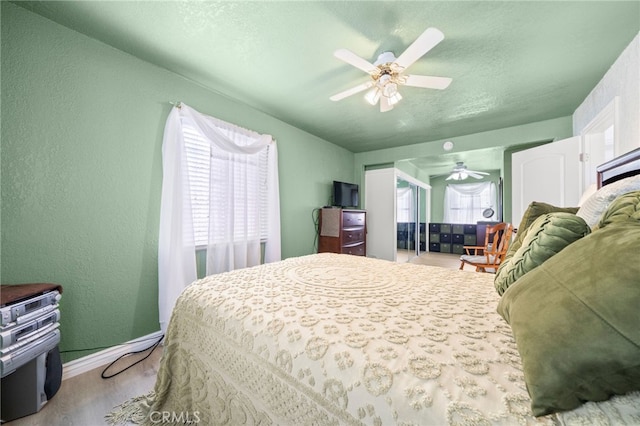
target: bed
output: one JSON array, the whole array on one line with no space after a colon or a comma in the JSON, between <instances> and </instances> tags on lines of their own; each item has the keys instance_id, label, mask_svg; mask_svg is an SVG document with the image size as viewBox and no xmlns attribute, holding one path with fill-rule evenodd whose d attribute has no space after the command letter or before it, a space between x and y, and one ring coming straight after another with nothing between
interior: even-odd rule
<instances>
[{"instance_id":1,"label":"bed","mask_svg":"<svg viewBox=\"0 0 640 426\"><path fill-rule=\"evenodd\" d=\"M532 270L523 272L499 292L495 275L330 253L305 256L203 278L185 289L175 306L164 342L164 350L154 391L124 403L107 416L110 423L129 421L145 424L268 425L417 425L640 424L640 317L633 316L612 333L629 341L628 354L621 383L590 400L577 390L578 405L540 406L539 388L532 371L554 365L553 356L566 356L562 323L545 337L541 324L532 325L538 333L530 333L531 322L554 317L535 309L547 309L553 302L538 307L524 296L528 289L550 281L543 277L565 265L560 261L607 229L625 227L626 247L639 251L623 255L632 260L640 251L640 216L636 217L639 203L624 201L625 225L610 225L609 205L618 203L618 194L601 201L604 188L592 196L595 201L571 212L544 212L537 216L549 215L542 230L558 229L558 222L583 210L600 220L579 238ZM640 177L633 177L640 169L640 149L606 167L604 182L619 187L623 195L636 194L640 200ZM631 262L625 267L626 291L622 304L640 307L640 269ZM530 253L530 238L524 238L511 254L511 266L522 252ZM530 361L540 346L545 348L541 355L550 362ZM576 373L583 376L599 366L588 364ZM616 180L620 168L626 179ZM562 373L550 368L555 379ZM604 216L609 222L599 230Z\"/></svg>"}]
</instances>

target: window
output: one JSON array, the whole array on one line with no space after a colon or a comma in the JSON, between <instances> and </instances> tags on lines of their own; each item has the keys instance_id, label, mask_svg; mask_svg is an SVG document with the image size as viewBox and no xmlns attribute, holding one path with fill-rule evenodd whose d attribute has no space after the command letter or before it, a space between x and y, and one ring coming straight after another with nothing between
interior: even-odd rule
<instances>
[{"instance_id":1,"label":"window","mask_svg":"<svg viewBox=\"0 0 640 426\"><path fill-rule=\"evenodd\" d=\"M446 186L445 193L444 223L457 223L472 224L488 219L483 216L484 211L489 208L496 209L496 185L492 182L478 182L480 183L460 184L451 184Z\"/></svg>"},{"instance_id":2,"label":"window","mask_svg":"<svg viewBox=\"0 0 640 426\"><path fill-rule=\"evenodd\" d=\"M225 241L230 232L229 226L233 227L234 238L258 236L264 242L267 237L267 183L268 149L252 155L229 153L212 146L194 127L183 121L183 134L187 156L188 177L190 185L195 245L201 247L205 246L210 242ZM232 204L233 216L229 217L229 205L222 202L211 203L211 199L224 200ZM227 129L220 129L226 136L231 137ZM212 216L217 220L210 220ZM211 241L209 235L211 229Z\"/></svg>"},{"instance_id":3,"label":"window","mask_svg":"<svg viewBox=\"0 0 640 426\"><path fill-rule=\"evenodd\" d=\"M170 112L165 125L162 148L163 172L158 249L158 295L161 330L165 331L178 295L197 278L199 270L195 248L206 248L206 274L209 275L281 260L280 215L277 144L271 135L254 132L198 112L180 102ZM221 206L227 207L229 211L223 214ZM222 154L219 150L230 153Z\"/></svg>"}]
</instances>

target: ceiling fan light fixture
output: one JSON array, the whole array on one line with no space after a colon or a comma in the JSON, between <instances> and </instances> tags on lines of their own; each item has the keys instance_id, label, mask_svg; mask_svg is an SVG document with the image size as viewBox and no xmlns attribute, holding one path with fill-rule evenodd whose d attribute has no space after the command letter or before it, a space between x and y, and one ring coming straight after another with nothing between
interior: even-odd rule
<instances>
[{"instance_id":1,"label":"ceiling fan light fixture","mask_svg":"<svg viewBox=\"0 0 640 426\"><path fill-rule=\"evenodd\" d=\"M382 89L390 82L391 78L390 74L384 73L378 77L376 85Z\"/></svg>"},{"instance_id":2,"label":"ceiling fan light fixture","mask_svg":"<svg viewBox=\"0 0 640 426\"><path fill-rule=\"evenodd\" d=\"M389 102L389 104L393 106L394 105L398 103L402 98L402 97L399 92L396 92L396 93L388 98Z\"/></svg>"},{"instance_id":3,"label":"ceiling fan light fixture","mask_svg":"<svg viewBox=\"0 0 640 426\"><path fill-rule=\"evenodd\" d=\"M398 95L398 88L396 83L390 82L388 82L384 85L383 90L383 95L388 98L392 98L393 96Z\"/></svg>"},{"instance_id":4,"label":"ceiling fan light fixture","mask_svg":"<svg viewBox=\"0 0 640 426\"><path fill-rule=\"evenodd\" d=\"M450 178L454 180L463 180L467 178L468 176L469 175L465 172L461 171L456 171L451 174Z\"/></svg>"},{"instance_id":5,"label":"ceiling fan light fixture","mask_svg":"<svg viewBox=\"0 0 640 426\"><path fill-rule=\"evenodd\" d=\"M365 94L365 99L368 103L372 105L376 105L379 100L381 95L381 91L378 87L374 87Z\"/></svg>"},{"instance_id":6,"label":"ceiling fan light fixture","mask_svg":"<svg viewBox=\"0 0 640 426\"><path fill-rule=\"evenodd\" d=\"M456 165L449 176L445 180L464 180L469 177L473 177L477 179L481 179L485 176L489 176L489 173L480 171L470 170L469 171L463 162L457 162Z\"/></svg>"}]
</instances>

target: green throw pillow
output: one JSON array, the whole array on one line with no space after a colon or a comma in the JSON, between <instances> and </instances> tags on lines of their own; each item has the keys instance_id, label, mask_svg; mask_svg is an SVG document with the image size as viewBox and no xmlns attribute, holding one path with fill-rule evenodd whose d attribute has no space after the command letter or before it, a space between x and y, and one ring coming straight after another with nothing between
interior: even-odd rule
<instances>
[{"instance_id":1,"label":"green throw pillow","mask_svg":"<svg viewBox=\"0 0 640 426\"><path fill-rule=\"evenodd\" d=\"M591 230L584 220L572 213L554 212L539 216L528 229L520 247L512 256L502 262L495 276L494 284L498 293L502 295L511 284L528 272L540 265L548 259L558 253L570 244L589 234Z\"/></svg>"},{"instance_id":2,"label":"green throw pillow","mask_svg":"<svg viewBox=\"0 0 640 426\"><path fill-rule=\"evenodd\" d=\"M521 247L523 239L526 235L528 229L537 218L542 215L553 212L559 212L576 213L579 208L577 207L558 207L547 203L534 201L529 204L523 215L514 238L510 245L504 260L507 260L514 255L517 250Z\"/></svg>"},{"instance_id":3,"label":"green throw pillow","mask_svg":"<svg viewBox=\"0 0 640 426\"><path fill-rule=\"evenodd\" d=\"M633 221L640 221L640 191L635 191L622 195L615 199L603 214L597 226L598 228L602 228L613 223L632 220Z\"/></svg>"},{"instance_id":4,"label":"green throw pillow","mask_svg":"<svg viewBox=\"0 0 640 426\"><path fill-rule=\"evenodd\" d=\"M525 381L532 400L532 413L537 416L573 409L587 401L603 401L616 394L623 394L640 389L640 263L637 258L640 251L640 222L628 221L612 224L597 230L572 244L510 286L499 302L498 311L511 326L522 361Z\"/></svg>"}]
</instances>

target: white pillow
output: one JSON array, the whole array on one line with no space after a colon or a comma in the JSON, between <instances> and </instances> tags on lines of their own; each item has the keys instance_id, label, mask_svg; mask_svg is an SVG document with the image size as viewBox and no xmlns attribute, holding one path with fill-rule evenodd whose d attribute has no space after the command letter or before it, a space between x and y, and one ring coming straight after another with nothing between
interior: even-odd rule
<instances>
[{"instance_id":1,"label":"white pillow","mask_svg":"<svg viewBox=\"0 0 640 426\"><path fill-rule=\"evenodd\" d=\"M578 203L578 207L582 206L587 200L590 197L597 191L597 184L594 183L589 186L584 192L581 197L579 202Z\"/></svg>"},{"instance_id":2,"label":"white pillow","mask_svg":"<svg viewBox=\"0 0 640 426\"><path fill-rule=\"evenodd\" d=\"M598 223L601 216L613 200L619 196L632 191L640 190L640 175L625 178L605 186L599 189L586 200L580 207L576 214L585 220L586 223L592 228Z\"/></svg>"}]
</instances>

